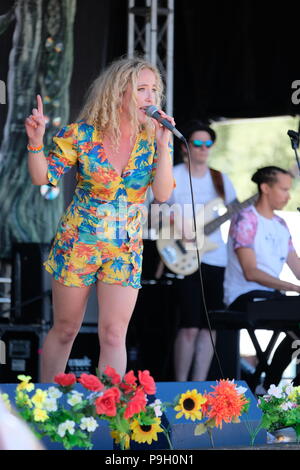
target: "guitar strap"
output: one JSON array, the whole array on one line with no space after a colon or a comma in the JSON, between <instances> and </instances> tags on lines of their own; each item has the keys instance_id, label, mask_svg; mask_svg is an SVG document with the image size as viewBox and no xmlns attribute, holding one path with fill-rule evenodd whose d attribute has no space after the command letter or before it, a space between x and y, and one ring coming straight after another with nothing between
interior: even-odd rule
<instances>
[{"instance_id":1,"label":"guitar strap","mask_svg":"<svg viewBox=\"0 0 300 470\"><path fill-rule=\"evenodd\" d=\"M209 168L214 186L218 195L225 201L225 193L223 177L221 172L212 168Z\"/></svg>"}]
</instances>

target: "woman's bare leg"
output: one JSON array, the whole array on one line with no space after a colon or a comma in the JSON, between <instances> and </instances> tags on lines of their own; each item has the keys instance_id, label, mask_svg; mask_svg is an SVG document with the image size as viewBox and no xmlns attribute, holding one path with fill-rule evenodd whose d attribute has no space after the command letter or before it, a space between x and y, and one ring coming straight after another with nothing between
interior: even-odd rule
<instances>
[{"instance_id":1,"label":"woman's bare leg","mask_svg":"<svg viewBox=\"0 0 300 470\"><path fill-rule=\"evenodd\" d=\"M72 347L74 341L81 326L86 308L90 287L68 287L53 279L52 287L53 303L53 325L46 338L43 346L41 360L41 381L47 383L52 382L56 374L64 372Z\"/></svg>"},{"instance_id":2,"label":"woman's bare leg","mask_svg":"<svg viewBox=\"0 0 300 470\"><path fill-rule=\"evenodd\" d=\"M174 346L174 358L175 380L178 381L187 381L190 369L195 352L195 344L197 336L199 332L199 328L180 328L177 335Z\"/></svg>"},{"instance_id":3,"label":"woman's bare leg","mask_svg":"<svg viewBox=\"0 0 300 470\"><path fill-rule=\"evenodd\" d=\"M211 339L210 334L208 329L200 329L196 342L195 351L195 357L192 378L193 381L205 381L207 377L212 359L213 358L214 350ZM216 341L216 331L212 331L212 337L215 345Z\"/></svg>"},{"instance_id":4,"label":"woman's bare leg","mask_svg":"<svg viewBox=\"0 0 300 470\"><path fill-rule=\"evenodd\" d=\"M138 293L138 289L128 286L124 287L119 285L110 284L98 281L97 286L98 299L100 315L99 322L100 355L99 364L99 370L103 371L108 365L114 368L121 377L125 374L127 362L126 345L126 336L128 325L134 309Z\"/></svg>"}]
</instances>

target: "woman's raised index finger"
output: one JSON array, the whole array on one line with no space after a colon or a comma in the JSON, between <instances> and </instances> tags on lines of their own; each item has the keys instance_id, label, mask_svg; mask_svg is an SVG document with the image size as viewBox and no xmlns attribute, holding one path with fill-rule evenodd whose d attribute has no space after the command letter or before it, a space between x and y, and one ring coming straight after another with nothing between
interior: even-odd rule
<instances>
[{"instance_id":1,"label":"woman's raised index finger","mask_svg":"<svg viewBox=\"0 0 300 470\"><path fill-rule=\"evenodd\" d=\"M41 97L38 93L37 98L37 108L40 114L41 113L43 116L43 102Z\"/></svg>"}]
</instances>

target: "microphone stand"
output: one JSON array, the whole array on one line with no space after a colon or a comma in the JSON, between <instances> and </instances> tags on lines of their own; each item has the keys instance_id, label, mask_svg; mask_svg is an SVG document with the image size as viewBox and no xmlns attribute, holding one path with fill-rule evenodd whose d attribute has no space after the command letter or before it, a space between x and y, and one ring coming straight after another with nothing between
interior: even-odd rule
<instances>
[{"instance_id":1,"label":"microphone stand","mask_svg":"<svg viewBox=\"0 0 300 470\"><path fill-rule=\"evenodd\" d=\"M292 149L294 150L295 154L295 156L299 172L299 176L300 174L300 162L297 150L299 146L299 132L293 131L294 130L289 130L287 133L290 138L291 142ZM299 207L297 209L300 213L300 207Z\"/></svg>"}]
</instances>

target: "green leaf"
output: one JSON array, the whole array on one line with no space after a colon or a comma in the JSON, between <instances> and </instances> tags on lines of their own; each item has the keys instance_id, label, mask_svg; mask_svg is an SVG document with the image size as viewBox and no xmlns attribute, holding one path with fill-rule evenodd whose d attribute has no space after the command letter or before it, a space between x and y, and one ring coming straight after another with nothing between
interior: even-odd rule
<instances>
[{"instance_id":1,"label":"green leaf","mask_svg":"<svg viewBox=\"0 0 300 470\"><path fill-rule=\"evenodd\" d=\"M117 416L115 422L115 429L116 429L121 432L127 434L130 430L130 422L124 418L119 418L121 417Z\"/></svg>"},{"instance_id":2,"label":"green leaf","mask_svg":"<svg viewBox=\"0 0 300 470\"><path fill-rule=\"evenodd\" d=\"M202 423L200 423L195 427L194 434L195 435L197 436L205 434L207 432L207 428L206 424Z\"/></svg>"},{"instance_id":3,"label":"green leaf","mask_svg":"<svg viewBox=\"0 0 300 470\"><path fill-rule=\"evenodd\" d=\"M150 425L155 422L154 418L156 417L155 414L156 413L150 415L144 412L141 412L137 418L138 421L140 425Z\"/></svg>"}]
</instances>

